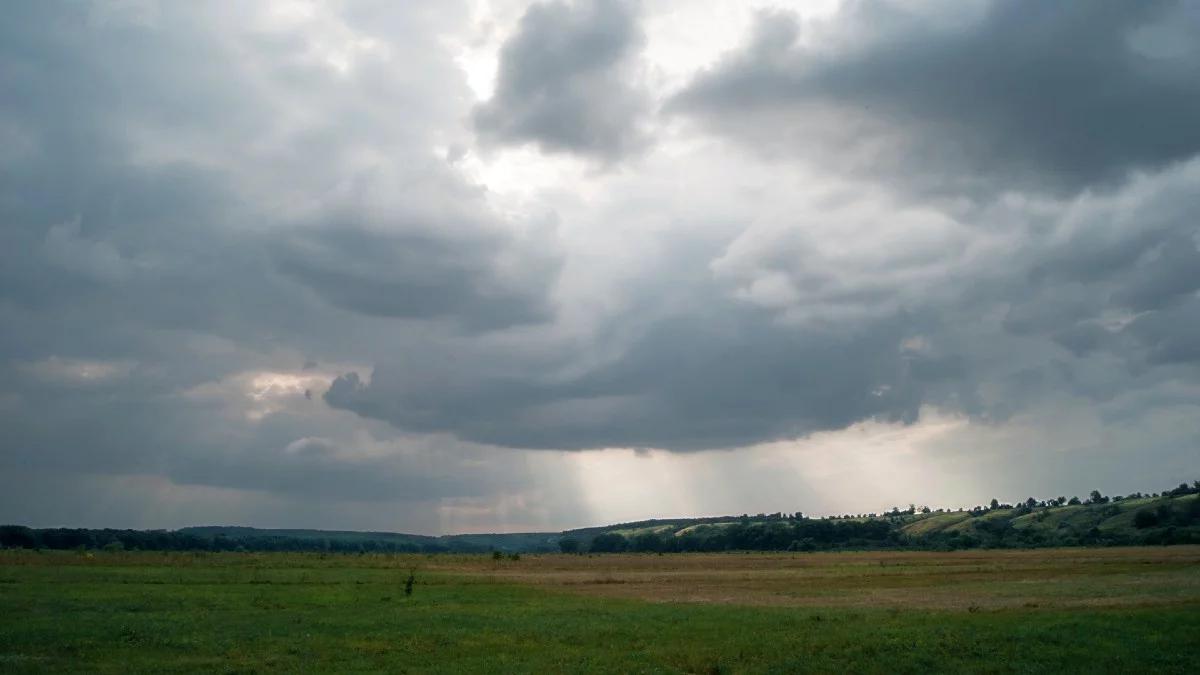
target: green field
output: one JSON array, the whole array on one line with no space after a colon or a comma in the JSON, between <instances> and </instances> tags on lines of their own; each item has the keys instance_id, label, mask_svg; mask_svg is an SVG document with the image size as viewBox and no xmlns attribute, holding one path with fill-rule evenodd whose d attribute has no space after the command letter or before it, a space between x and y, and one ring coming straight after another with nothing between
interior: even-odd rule
<instances>
[{"instance_id":1,"label":"green field","mask_svg":"<svg viewBox=\"0 0 1200 675\"><path fill-rule=\"evenodd\" d=\"M648 672L1157 672L1193 672L1200 652L1200 547L906 553L545 555L495 561L489 556L258 554L0 552L0 671L9 672ZM413 595L404 594L404 581L415 567Z\"/></svg>"}]
</instances>

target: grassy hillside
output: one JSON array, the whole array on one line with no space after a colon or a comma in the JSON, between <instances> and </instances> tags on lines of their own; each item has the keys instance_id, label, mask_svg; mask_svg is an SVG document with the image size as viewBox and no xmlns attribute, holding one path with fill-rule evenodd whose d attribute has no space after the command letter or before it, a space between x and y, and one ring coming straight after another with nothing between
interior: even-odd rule
<instances>
[{"instance_id":1,"label":"grassy hillside","mask_svg":"<svg viewBox=\"0 0 1200 675\"><path fill-rule=\"evenodd\" d=\"M1200 488L1183 486L1158 497L1110 498L1101 497L1086 503L1033 502L1017 505L1000 504L970 510L921 512L915 509L887 513L817 519L799 518L785 514L717 518L646 521L564 532L563 538L576 541L581 551L711 551L737 549L782 550L808 550L898 548L932 549L1200 543Z\"/></svg>"}]
</instances>

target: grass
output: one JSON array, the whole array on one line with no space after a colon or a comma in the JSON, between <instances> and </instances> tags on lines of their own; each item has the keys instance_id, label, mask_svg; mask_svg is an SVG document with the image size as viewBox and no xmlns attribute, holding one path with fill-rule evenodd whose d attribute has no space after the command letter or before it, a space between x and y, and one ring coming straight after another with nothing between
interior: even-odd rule
<instances>
[{"instance_id":1,"label":"grass","mask_svg":"<svg viewBox=\"0 0 1200 675\"><path fill-rule=\"evenodd\" d=\"M1190 672L1200 649L1200 547L946 553L734 554L531 556L496 563L483 556L347 556L307 554L92 554L0 552L0 672L645 672ZM418 567L415 592L406 598L402 585L412 565Z\"/></svg>"},{"instance_id":2,"label":"grass","mask_svg":"<svg viewBox=\"0 0 1200 675\"><path fill-rule=\"evenodd\" d=\"M925 516L907 524L901 528L906 535L919 536L941 531L948 527L970 519L970 514L963 512L951 512Z\"/></svg>"}]
</instances>

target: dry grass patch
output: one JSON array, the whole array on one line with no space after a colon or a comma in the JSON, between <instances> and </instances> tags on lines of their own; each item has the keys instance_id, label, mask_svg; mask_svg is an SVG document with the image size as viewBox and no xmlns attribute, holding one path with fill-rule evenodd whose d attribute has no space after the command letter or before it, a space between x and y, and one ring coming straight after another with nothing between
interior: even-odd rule
<instances>
[{"instance_id":1,"label":"dry grass patch","mask_svg":"<svg viewBox=\"0 0 1200 675\"><path fill-rule=\"evenodd\" d=\"M432 569L583 594L674 602L845 607L892 607L938 609L1025 607L1125 607L1200 603L1200 547L1141 548L1051 549L1009 551L812 553L808 554L717 553L713 554L619 554L588 556L529 556L517 563L494 566L467 558L430 564Z\"/></svg>"}]
</instances>

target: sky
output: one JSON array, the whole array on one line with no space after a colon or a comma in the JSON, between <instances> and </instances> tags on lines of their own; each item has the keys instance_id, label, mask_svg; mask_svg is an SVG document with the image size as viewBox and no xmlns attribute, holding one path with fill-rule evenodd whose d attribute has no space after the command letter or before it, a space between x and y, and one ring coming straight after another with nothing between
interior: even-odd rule
<instances>
[{"instance_id":1,"label":"sky","mask_svg":"<svg viewBox=\"0 0 1200 675\"><path fill-rule=\"evenodd\" d=\"M0 49L0 521L37 526L172 528L206 523L441 533L552 530L648 518L769 512L862 513L911 504L952 507L1031 497L1161 490L1200 474L1200 1L1091 2L854 0L784 4L689 0L225 2L19 0L6 4Z\"/></svg>"}]
</instances>

